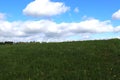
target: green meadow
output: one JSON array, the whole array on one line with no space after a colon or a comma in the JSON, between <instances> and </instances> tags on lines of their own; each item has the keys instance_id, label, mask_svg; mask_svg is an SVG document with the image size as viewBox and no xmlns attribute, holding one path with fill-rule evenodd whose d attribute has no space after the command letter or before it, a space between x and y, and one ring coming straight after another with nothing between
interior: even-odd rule
<instances>
[{"instance_id":1,"label":"green meadow","mask_svg":"<svg viewBox=\"0 0 120 80\"><path fill-rule=\"evenodd\" d=\"M4 44L1 44L0 47L0 80L120 80L120 40L118 39L112 39L108 40L104 40L84 41L75 41L71 42L47 43L40 43L36 42L26 43Z\"/></svg>"}]
</instances>

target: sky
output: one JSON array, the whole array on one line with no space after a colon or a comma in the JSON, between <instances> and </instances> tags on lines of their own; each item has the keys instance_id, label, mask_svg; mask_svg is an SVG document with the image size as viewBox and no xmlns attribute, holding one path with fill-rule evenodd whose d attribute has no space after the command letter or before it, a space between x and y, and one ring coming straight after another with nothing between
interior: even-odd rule
<instances>
[{"instance_id":1,"label":"sky","mask_svg":"<svg viewBox=\"0 0 120 80\"><path fill-rule=\"evenodd\" d=\"M120 38L120 4L119 6L120 0L0 0L0 41L4 41L25 42L33 41L46 42L56 42L67 41L86 40L104 39L119 38Z\"/></svg>"}]
</instances>

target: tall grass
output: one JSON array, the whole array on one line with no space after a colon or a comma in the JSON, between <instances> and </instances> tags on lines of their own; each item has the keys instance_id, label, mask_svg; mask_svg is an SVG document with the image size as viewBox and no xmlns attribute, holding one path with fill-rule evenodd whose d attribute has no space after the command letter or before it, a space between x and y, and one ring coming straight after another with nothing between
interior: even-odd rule
<instances>
[{"instance_id":1,"label":"tall grass","mask_svg":"<svg viewBox=\"0 0 120 80\"><path fill-rule=\"evenodd\" d=\"M112 40L105 40L85 41L68 42L56 43L21 43L10 45L9 44L5 45L0 45L0 80L120 80L120 40L114 39Z\"/></svg>"}]
</instances>

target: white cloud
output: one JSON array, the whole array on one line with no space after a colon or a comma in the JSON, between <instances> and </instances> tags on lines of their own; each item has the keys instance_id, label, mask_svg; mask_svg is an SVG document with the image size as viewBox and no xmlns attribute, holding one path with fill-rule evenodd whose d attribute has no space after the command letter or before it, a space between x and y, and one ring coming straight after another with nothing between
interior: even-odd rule
<instances>
[{"instance_id":1,"label":"white cloud","mask_svg":"<svg viewBox=\"0 0 120 80\"><path fill-rule=\"evenodd\" d=\"M116 27L113 27L111 23L109 22L111 21L100 21L96 19L90 18L92 19L88 19L80 22L67 23L63 22L58 24L58 23L48 20L29 21L19 22L21 21L16 21L12 22L6 21L4 20L0 21L0 40L4 41L8 40L17 41L59 41L72 40L71 36L72 37L78 36L80 39L80 37L84 38L88 38L90 37L89 35L98 33L115 32L120 32L120 28L119 26L115 28Z\"/></svg>"},{"instance_id":2,"label":"white cloud","mask_svg":"<svg viewBox=\"0 0 120 80\"><path fill-rule=\"evenodd\" d=\"M116 32L120 32L120 26L118 26L113 30Z\"/></svg>"},{"instance_id":3,"label":"white cloud","mask_svg":"<svg viewBox=\"0 0 120 80\"><path fill-rule=\"evenodd\" d=\"M120 19L120 8L117 12L113 13L112 18L115 19Z\"/></svg>"},{"instance_id":4,"label":"white cloud","mask_svg":"<svg viewBox=\"0 0 120 80\"><path fill-rule=\"evenodd\" d=\"M6 18L6 15L4 13L0 13L0 20L2 20Z\"/></svg>"},{"instance_id":5,"label":"white cloud","mask_svg":"<svg viewBox=\"0 0 120 80\"><path fill-rule=\"evenodd\" d=\"M78 13L79 12L79 8L77 6L74 10L75 13Z\"/></svg>"},{"instance_id":6,"label":"white cloud","mask_svg":"<svg viewBox=\"0 0 120 80\"><path fill-rule=\"evenodd\" d=\"M60 2L53 2L49 0L36 0L28 4L24 10L23 11L24 14L26 15L38 17L43 16L52 16L57 15L63 13L64 13L69 10L69 6L68 8L64 3Z\"/></svg>"}]
</instances>

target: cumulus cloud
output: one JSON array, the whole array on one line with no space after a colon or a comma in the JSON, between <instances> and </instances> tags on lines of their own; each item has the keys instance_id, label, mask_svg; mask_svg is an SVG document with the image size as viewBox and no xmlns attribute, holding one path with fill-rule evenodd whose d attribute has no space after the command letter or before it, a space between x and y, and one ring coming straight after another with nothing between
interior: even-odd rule
<instances>
[{"instance_id":1,"label":"cumulus cloud","mask_svg":"<svg viewBox=\"0 0 120 80\"><path fill-rule=\"evenodd\" d=\"M75 13L78 13L79 12L79 8L77 6L74 10Z\"/></svg>"},{"instance_id":2,"label":"cumulus cloud","mask_svg":"<svg viewBox=\"0 0 120 80\"><path fill-rule=\"evenodd\" d=\"M64 13L69 10L69 6L68 8L64 3L60 2L53 2L50 0L36 0L28 4L24 10L23 11L24 14L27 15L36 17L45 16L52 16L57 15L63 13Z\"/></svg>"},{"instance_id":3,"label":"cumulus cloud","mask_svg":"<svg viewBox=\"0 0 120 80\"><path fill-rule=\"evenodd\" d=\"M75 23L76 22L70 23L65 23L65 22L57 24L59 23L57 23L52 21L46 20L32 21L23 23L22 26L24 26L23 29L24 32L27 33L42 33L47 37L56 37L65 36L77 34L86 33L99 33L108 32L112 32L113 30L113 28L109 21L105 21L101 22L99 20L93 19L89 19L91 20L86 20L81 22Z\"/></svg>"},{"instance_id":4,"label":"cumulus cloud","mask_svg":"<svg viewBox=\"0 0 120 80\"><path fill-rule=\"evenodd\" d=\"M118 26L113 30L116 32L120 32L120 26Z\"/></svg>"},{"instance_id":5,"label":"cumulus cloud","mask_svg":"<svg viewBox=\"0 0 120 80\"><path fill-rule=\"evenodd\" d=\"M120 8L117 12L113 13L112 18L115 19L120 19Z\"/></svg>"},{"instance_id":6,"label":"cumulus cloud","mask_svg":"<svg viewBox=\"0 0 120 80\"><path fill-rule=\"evenodd\" d=\"M111 23L109 22L111 21L100 21L96 19L92 18L90 19L84 20L80 22L76 22L68 23L64 22L60 23L59 24L53 21L47 20L30 21L16 21L12 22L6 21L4 20L0 21L0 40L4 41L8 40L17 41L58 41L73 40L69 38L71 37L73 37L77 36L85 38L89 38L89 35L92 34L100 33L113 32L118 32L120 31L120 27L119 26L117 27L113 27Z\"/></svg>"},{"instance_id":7,"label":"cumulus cloud","mask_svg":"<svg viewBox=\"0 0 120 80\"><path fill-rule=\"evenodd\" d=\"M4 13L0 13L0 20L2 20L6 18L6 15Z\"/></svg>"}]
</instances>

